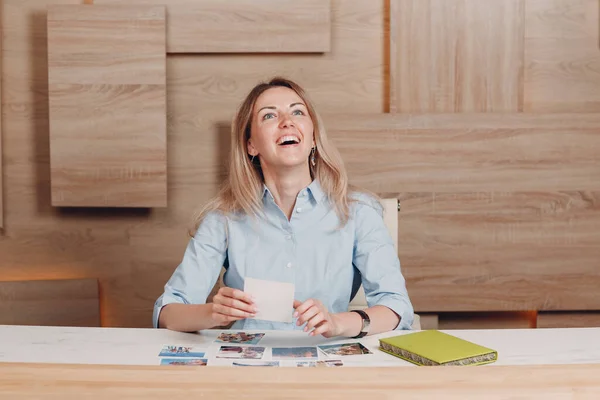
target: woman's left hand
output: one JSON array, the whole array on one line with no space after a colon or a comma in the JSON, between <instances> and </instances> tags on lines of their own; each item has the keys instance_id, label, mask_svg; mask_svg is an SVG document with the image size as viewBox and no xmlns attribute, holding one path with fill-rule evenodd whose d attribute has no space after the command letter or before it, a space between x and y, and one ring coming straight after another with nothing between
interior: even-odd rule
<instances>
[{"instance_id":1,"label":"woman's left hand","mask_svg":"<svg viewBox=\"0 0 600 400\"><path fill-rule=\"evenodd\" d=\"M304 329L305 332L310 332L309 335L314 336L320 334L327 338L337 336L339 335L338 328L334 314L330 314L327 309L319 300L313 299L309 299L304 302L296 301L295 299L293 305L295 309L294 317L298 317L296 325L300 326L305 323L308 323Z\"/></svg>"}]
</instances>

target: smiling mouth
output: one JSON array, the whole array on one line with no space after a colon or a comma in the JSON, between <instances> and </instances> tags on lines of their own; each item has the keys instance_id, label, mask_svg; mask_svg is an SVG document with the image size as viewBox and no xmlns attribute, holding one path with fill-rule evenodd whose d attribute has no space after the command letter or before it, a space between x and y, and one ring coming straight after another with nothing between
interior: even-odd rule
<instances>
[{"instance_id":1,"label":"smiling mouth","mask_svg":"<svg viewBox=\"0 0 600 400\"><path fill-rule=\"evenodd\" d=\"M285 136L279 139L278 144L280 146L291 146L296 145L300 143L300 139L294 136L290 136L292 135L288 136Z\"/></svg>"}]
</instances>

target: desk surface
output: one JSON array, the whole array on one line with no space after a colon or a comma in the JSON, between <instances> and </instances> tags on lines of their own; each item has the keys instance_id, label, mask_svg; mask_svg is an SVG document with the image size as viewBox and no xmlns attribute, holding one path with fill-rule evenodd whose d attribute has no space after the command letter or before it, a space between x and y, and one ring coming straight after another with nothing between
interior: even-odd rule
<instances>
[{"instance_id":1,"label":"desk surface","mask_svg":"<svg viewBox=\"0 0 600 400\"><path fill-rule=\"evenodd\" d=\"M132 398L157 399L183 397L266 399L364 399L477 397L489 399L504 398L600 398L600 328L571 329L493 330L446 331L457 336L498 350L499 360L494 364L478 367L418 368L402 360L377 350L378 338L410 332L391 332L361 339L362 343L373 351L372 355L343 357L345 368L235 368L218 366L231 364L231 360L216 362L211 358L220 345L213 342L220 331L205 331L198 335L151 329L83 328L0 326L0 398L21 399L79 399ZM158 353L164 344L190 345L206 348L209 367L185 367L159 366ZM311 338L300 332L267 332L259 344L268 348L346 342L321 338ZM265 359L270 359L270 351L265 353Z\"/></svg>"},{"instance_id":2,"label":"desk surface","mask_svg":"<svg viewBox=\"0 0 600 400\"><path fill-rule=\"evenodd\" d=\"M213 342L218 334L223 331L213 330L196 333L183 333L159 329L87 328L55 327L0 326L0 362L139 365L157 365L161 362L158 355L163 345L191 345L206 349L206 358L210 359L209 366L231 365L231 360L217 360L213 358L221 344ZM572 328L564 329L453 330L446 332L498 351L498 361L489 366L514 365L567 364L600 364L600 328ZM372 351L371 355L344 357L344 364L348 366L413 367L410 363L378 350L378 338L411 332L402 331L370 336L359 341ZM270 347L314 346L319 344L351 342L357 340L333 340L320 337L314 338L297 331L268 331L258 345L267 347L263 360L270 360Z\"/></svg>"}]
</instances>

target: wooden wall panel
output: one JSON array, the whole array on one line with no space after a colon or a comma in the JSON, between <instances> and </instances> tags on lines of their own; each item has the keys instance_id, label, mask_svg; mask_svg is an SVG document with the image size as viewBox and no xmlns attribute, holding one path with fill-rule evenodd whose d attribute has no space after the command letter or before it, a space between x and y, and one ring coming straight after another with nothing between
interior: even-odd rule
<instances>
[{"instance_id":1,"label":"wooden wall panel","mask_svg":"<svg viewBox=\"0 0 600 400\"><path fill-rule=\"evenodd\" d=\"M527 0L525 39L525 57L526 61L524 99L526 112L597 112L600 108L600 65L599 30L600 13L598 0Z\"/></svg>"},{"instance_id":2,"label":"wooden wall panel","mask_svg":"<svg viewBox=\"0 0 600 400\"><path fill-rule=\"evenodd\" d=\"M100 317L98 287L97 279L73 279L69 280L12 281L6 282L0 282L0 324L15 325L83 326L94 327L100 326Z\"/></svg>"},{"instance_id":3,"label":"wooden wall panel","mask_svg":"<svg viewBox=\"0 0 600 400\"><path fill-rule=\"evenodd\" d=\"M331 48L331 7L330 0L263 0L259 1L249 0L172 0L166 2L162 0L93 0L93 5L108 4L154 4L167 6L167 52L172 53L271 53L328 52Z\"/></svg>"},{"instance_id":4,"label":"wooden wall panel","mask_svg":"<svg viewBox=\"0 0 600 400\"><path fill-rule=\"evenodd\" d=\"M594 327L600 327L600 311L580 312L571 311L567 312L539 312L537 318L537 328L571 328Z\"/></svg>"},{"instance_id":5,"label":"wooden wall panel","mask_svg":"<svg viewBox=\"0 0 600 400\"><path fill-rule=\"evenodd\" d=\"M53 206L166 207L166 93L165 8L158 6L121 6L59 5L48 8L48 61L52 202Z\"/></svg>"},{"instance_id":6,"label":"wooden wall panel","mask_svg":"<svg viewBox=\"0 0 600 400\"><path fill-rule=\"evenodd\" d=\"M510 114L483 113L479 114L381 115L333 115L325 117L326 126L343 156L354 183L378 192L452 192L598 190L600 179L600 163L597 156L600 150L600 114Z\"/></svg>"},{"instance_id":7,"label":"wooden wall panel","mask_svg":"<svg viewBox=\"0 0 600 400\"><path fill-rule=\"evenodd\" d=\"M548 310L598 308L600 304L596 289L600 283L597 261L600 256L600 238L595 229L600 223L600 192L492 192L488 193L404 193L399 195L402 205L399 221L400 252L403 268L416 309L421 311Z\"/></svg>"},{"instance_id":8,"label":"wooden wall panel","mask_svg":"<svg viewBox=\"0 0 600 400\"><path fill-rule=\"evenodd\" d=\"M98 278L103 326L150 327L153 304L167 280L180 261L188 240L187 232L194 210L216 194L225 172L224 165L229 147L229 126L233 113L245 94L254 84L275 74L283 74L296 80L306 87L322 113L378 113L383 111L385 99L385 80L382 74L384 56L383 21L383 3L360 0L332 0L332 52L321 54L205 54L201 56L186 54L169 55L167 61L168 155L168 208L142 209L123 209L53 208L50 201L46 11L48 5L62 3L56 0L4 0L4 35L4 133L5 172L6 236L0 236L0 280ZM79 4L80 0L62 0L63 3Z\"/></svg>"},{"instance_id":9,"label":"wooden wall panel","mask_svg":"<svg viewBox=\"0 0 600 400\"><path fill-rule=\"evenodd\" d=\"M536 311L531 312L487 312L465 313L443 313L439 314L439 318L438 329L446 330L481 329L527 329L536 327Z\"/></svg>"},{"instance_id":10,"label":"wooden wall panel","mask_svg":"<svg viewBox=\"0 0 600 400\"><path fill-rule=\"evenodd\" d=\"M391 68L391 112L483 112L522 111L523 70L523 40L525 0L495 0L491 1L471 0L391 0Z\"/></svg>"},{"instance_id":11,"label":"wooden wall panel","mask_svg":"<svg viewBox=\"0 0 600 400\"><path fill-rule=\"evenodd\" d=\"M448 311L570 309L580 307L600 307L595 288L600 284L597 262L600 256L600 239L596 227L600 225L599 161L596 156L600 148L600 115L520 114L504 115L482 114L339 116L325 115L325 123L346 162L352 182L388 197L396 191L401 201L399 228L400 254L411 295L417 311L437 312Z\"/></svg>"}]
</instances>

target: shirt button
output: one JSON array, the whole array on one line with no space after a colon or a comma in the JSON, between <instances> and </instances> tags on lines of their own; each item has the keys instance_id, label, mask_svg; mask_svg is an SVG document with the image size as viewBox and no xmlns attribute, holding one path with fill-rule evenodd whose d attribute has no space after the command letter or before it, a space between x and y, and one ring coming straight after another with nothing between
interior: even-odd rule
<instances>
[{"instance_id":1,"label":"shirt button","mask_svg":"<svg viewBox=\"0 0 600 400\"><path fill-rule=\"evenodd\" d=\"M292 263L291 262L287 264L287 268L291 268L292 267Z\"/></svg>"},{"instance_id":2,"label":"shirt button","mask_svg":"<svg viewBox=\"0 0 600 400\"><path fill-rule=\"evenodd\" d=\"M291 240L292 239L292 235L286 235L285 238L287 240Z\"/></svg>"},{"instance_id":3,"label":"shirt button","mask_svg":"<svg viewBox=\"0 0 600 400\"><path fill-rule=\"evenodd\" d=\"M302 208L299 207L296 209L297 213L301 213L302 209Z\"/></svg>"},{"instance_id":4,"label":"shirt button","mask_svg":"<svg viewBox=\"0 0 600 400\"><path fill-rule=\"evenodd\" d=\"M306 190L305 192L304 190L300 192L300 196L303 197L306 195Z\"/></svg>"}]
</instances>

